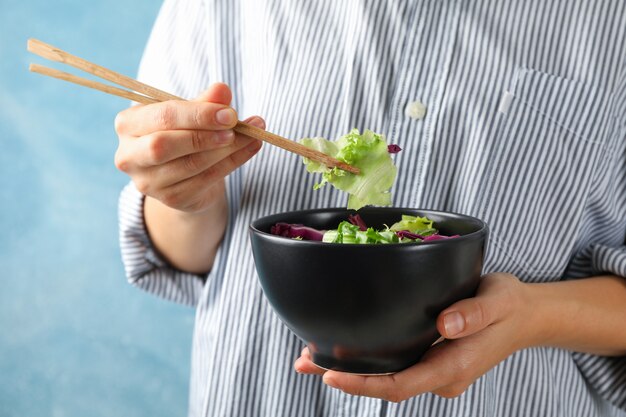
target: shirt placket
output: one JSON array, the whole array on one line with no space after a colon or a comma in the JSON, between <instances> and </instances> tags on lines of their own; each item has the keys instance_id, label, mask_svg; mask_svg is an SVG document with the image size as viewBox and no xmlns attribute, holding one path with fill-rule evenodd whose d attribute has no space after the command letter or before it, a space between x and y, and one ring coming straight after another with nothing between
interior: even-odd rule
<instances>
[{"instance_id":1,"label":"shirt placket","mask_svg":"<svg viewBox=\"0 0 626 417\"><path fill-rule=\"evenodd\" d=\"M435 127L441 115L443 98L448 79L460 18L460 0L418 2L414 10L412 26L407 33L402 52L403 56L398 71L399 77L393 93L389 125L386 130L392 142L398 143L404 150L395 157L399 172L394 191L394 204L400 206L419 207L421 203L425 179L435 138Z\"/></svg>"}]
</instances>

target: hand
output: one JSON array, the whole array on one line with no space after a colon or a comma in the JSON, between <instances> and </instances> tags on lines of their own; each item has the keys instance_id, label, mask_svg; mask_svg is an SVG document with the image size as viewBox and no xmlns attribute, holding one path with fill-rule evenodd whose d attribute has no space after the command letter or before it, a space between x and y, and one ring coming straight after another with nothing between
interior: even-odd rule
<instances>
[{"instance_id":1,"label":"hand","mask_svg":"<svg viewBox=\"0 0 626 417\"><path fill-rule=\"evenodd\" d=\"M119 113L115 125L120 142L115 159L116 167L130 176L140 192L157 200L169 207L190 213L203 211L224 196L224 177L250 159L261 148L261 142L235 133L232 129L237 122L237 114L229 105L232 97L230 89L224 84L214 84L194 101L173 101L133 107ZM266 123L259 117L254 117L245 121L263 129Z\"/></svg>"},{"instance_id":2,"label":"hand","mask_svg":"<svg viewBox=\"0 0 626 417\"><path fill-rule=\"evenodd\" d=\"M460 395L477 379L517 350L534 345L541 338L530 327L533 312L523 283L510 274L496 273L484 276L475 297L459 301L446 309L438 316L437 329L446 340L434 345L416 365L395 374L384 376L361 376L335 371L324 371L312 363L308 348L304 349L294 366L297 372L322 375L324 383L350 394L379 398L394 402L398 402L423 393L430 392L443 397L450 398Z\"/></svg>"}]
</instances>

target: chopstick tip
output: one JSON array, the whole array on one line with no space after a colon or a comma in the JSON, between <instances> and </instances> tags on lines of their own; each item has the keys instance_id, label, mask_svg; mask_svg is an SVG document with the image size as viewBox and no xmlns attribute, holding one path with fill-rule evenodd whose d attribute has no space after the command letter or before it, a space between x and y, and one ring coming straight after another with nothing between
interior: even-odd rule
<instances>
[{"instance_id":1,"label":"chopstick tip","mask_svg":"<svg viewBox=\"0 0 626 417\"><path fill-rule=\"evenodd\" d=\"M345 171L356 175L360 175L360 169L351 165L350 165L343 163L342 164L337 166L339 168Z\"/></svg>"},{"instance_id":2,"label":"chopstick tip","mask_svg":"<svg viewBox=\"0 0 626 417\"><path fill-rule=\"evenodd\" d=\"M27 41L27 50L31 52L32 52L33 49L37 42L38 41L34 38L28 38Z\"/></svg>"}]
</instances>

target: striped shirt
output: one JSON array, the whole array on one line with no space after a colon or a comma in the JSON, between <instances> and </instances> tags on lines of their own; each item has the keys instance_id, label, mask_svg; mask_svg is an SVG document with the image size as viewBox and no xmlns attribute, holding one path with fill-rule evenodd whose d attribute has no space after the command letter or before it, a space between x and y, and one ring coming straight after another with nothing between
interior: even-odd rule
<instances>
[{"instance_id":1,"label":"striped shirt","mask_svg":"<svg viewBox=\"0 0 626 417\"><path fill-rule=\"evenodd\" d=\"M547 282L610 273L626 277L626 3L622 0L317 0L166 0L150 37L139 72L143 81L189 99L217 80L233 87L233 106L243 118L257 113L266 119L269 130L289 138L312 136L335 138L355 127L383 133L404 150L393 157L399 170L393 190L393 205L455 211L484 219L492 229L483 272L511 272L526 282ZM426 393L400 403L347 395L324 385L319 377L294 373L293 364L304 344L275 317L258 284L248 237L248 224L257 217L285 211L346 205L347 196L329 187L314 191L315 177L305 172L300 158L268 145L254 159L226 179L230 221L211 273L202 277L175 270L155 253L145 229L142 214L143 197L130 183L120 197L121 248L129 281L147 292L197 308L192 357L189 416L430 416L626 416L626 357L604 357L545 347L519 350L476 381L463 395L449 400Z\"/></svg>"}]
</instances>

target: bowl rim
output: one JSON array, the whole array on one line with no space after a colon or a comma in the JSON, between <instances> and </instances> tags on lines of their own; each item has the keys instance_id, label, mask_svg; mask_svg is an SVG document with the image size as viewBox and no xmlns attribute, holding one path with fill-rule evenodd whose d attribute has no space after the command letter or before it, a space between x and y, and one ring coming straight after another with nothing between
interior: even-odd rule
<instances>
[{"instance_id":1,"label":"bowl rim","mask_svg":"<svg viewBox=\"0 0 626 417\"><path fill-rule=\"evenodd\" d=\"M456 212L431 209L400 207L363 207L364 211L371 210L375 211L380 210L391 209L399 211L406 210L417 212L428 212L436 214L448 215L452 215L472 220L482 225L479 230L451 239L443 239L424 242L406 243L370 244L350 244L305 240L291 239L265 232L257 228L254 224L264 221L272 217L277 217L288 214L300 214L304 215L308 214L344 211L350 214L350 212L358 215L358 211L346 209L345 207L332 207L326 208L296 210L280 212L256 218L249 225L250 232L272 240L277 239L281 242L298 242L297 245L318 245L338 247L348 247L352 248L359 247L367 248L384 247L422 247L426 245L431 246L450 244L454 244L469 240L477 239L484 235L485 241L489 234L489 228L486 222L476 217Z\"/></svg>"}]
</instances>

